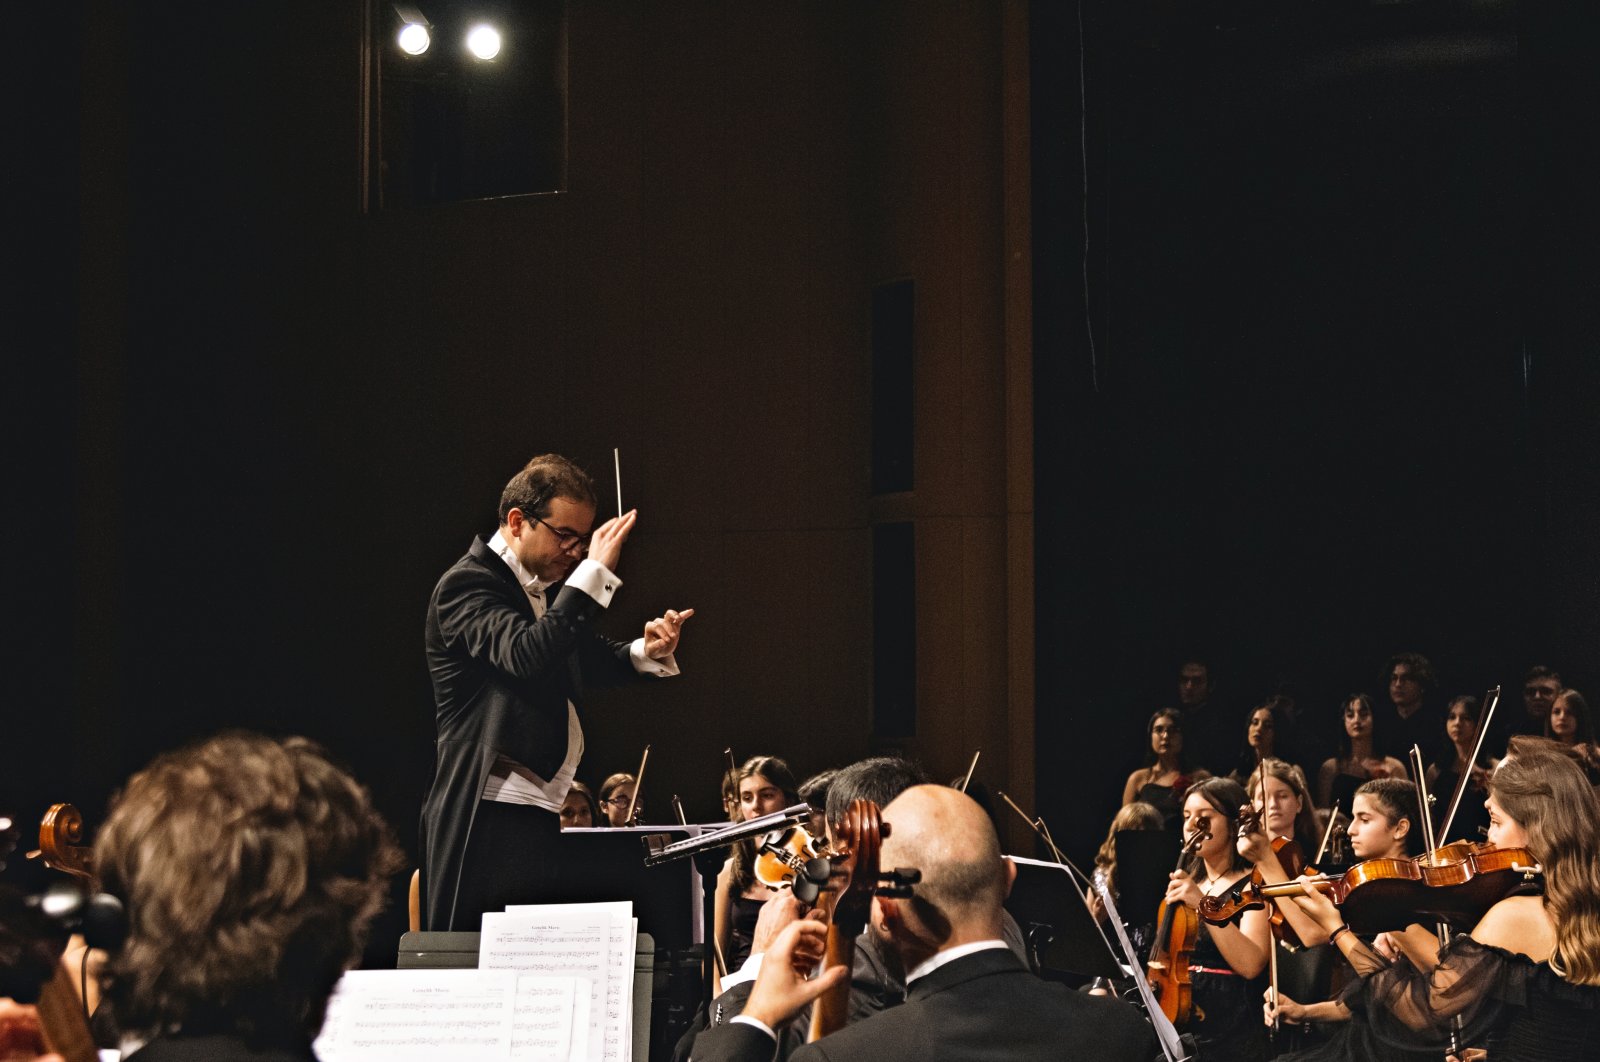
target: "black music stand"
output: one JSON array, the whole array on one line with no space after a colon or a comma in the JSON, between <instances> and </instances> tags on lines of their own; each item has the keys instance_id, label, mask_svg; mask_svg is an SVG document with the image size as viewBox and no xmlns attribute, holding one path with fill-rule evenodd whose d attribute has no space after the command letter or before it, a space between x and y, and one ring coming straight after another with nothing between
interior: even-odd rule
<instances>
[{"instance_id":1,"label":"black music stand","mask_svg":"<svg viewBox=\"0 0 1600 1062\"><path fill-rule=\"evenodd\" d=\"M1097 977L1120 980L1122 972L1110 944L1089 911L1087 902L1070 871L1061 864L1009 856L1018 873L1005 906L1023 930L1032 962L1041 974L1067 975L1067 980L1087 981Z\"/></svg>"},{"instance_id":2,"label":"black music stand","mask_svg":"<svg viewBox=\"0 0 1600 1062\"><path fill-rule=\"evenodd\" d=\"M1114 836L1113 843L1116 855L1117 905L1127 924L1138 925L1145 921L1154 921L1154 916L1164 897L1170 876L1182 845L1177 834L1166 830L1120 830Z\"/></svg>"},{"instance_id":3,"label":"black music stand","mask_svg":"<svg viewBox=\"0 0 1600 1062\"><path fill-rule=\"evenodd\" d=\"M576 903L631 900L641 933L650 933L659 949L678 950L702 943L705 936L701 902L702 884L691 861L648 867L644 866L645 836L666 835L678 841L698 832L682 826L652 825L643 827L580 829L563 830L558 839L558 850L563 854L561 888L541 895L540 903Z\"/></svg>"}]
</instances>

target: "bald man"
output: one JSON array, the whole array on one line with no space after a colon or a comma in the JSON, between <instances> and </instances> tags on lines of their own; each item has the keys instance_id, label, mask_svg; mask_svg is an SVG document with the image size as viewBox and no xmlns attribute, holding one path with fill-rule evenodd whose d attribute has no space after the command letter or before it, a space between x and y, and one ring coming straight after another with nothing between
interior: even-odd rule
<instances>
[{"instance_id":1,"label":"bald man","mask_svg":"<svg viewBox=\"0 0 1600 1062\"><path fill-rule=\"evenodd\" d=\"M910 899L877 897L872 901L871 930L907 971L907 1002L841 1030L792 1054L794 1062L869 1060L873 1062L926 1062L930 1059L1019 1062L1083 1058L1101 1062L1147 1062L1159 1052L1151 1030L1132 1008L1116 1000L1079 995L1034 976L1002 940L1003 903L1015 874L1014 865L1002 858L993 826L979 804L954 789L924 785L907 790L882 811L891 828L879 854L881 867L916 867L923 874ZM697 1062L755 1062L772 1058L777 1030L817 995L849 975L842 965L807 980L826 930L819 922L801 921L786 927L768 953L742 1015L699 1036L691 1056Z\"/></svg>"}]
</instances>

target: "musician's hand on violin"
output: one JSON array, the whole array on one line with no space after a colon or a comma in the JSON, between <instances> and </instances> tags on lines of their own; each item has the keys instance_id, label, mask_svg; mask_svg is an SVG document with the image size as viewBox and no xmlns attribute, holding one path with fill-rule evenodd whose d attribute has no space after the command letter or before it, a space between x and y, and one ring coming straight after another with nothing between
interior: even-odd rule
<instances>
[{"instance_id":1,"label":"musician's hand on violin","mask_svg":"<svg viewBox=\"0 0 1600 1062\"><path fill-rule=\"evenodd\" d=\"M1303 885L1303 894L1296 894L1289 896L1302 910L1327 932L1331 933L1345 922L1338 909L1327 895L1310 885ZM1301 881L1306 877L1302 874Z\"/></svg>"},{"instance_id":2,"label":"musician's hand on violin","mask_svg":"<svg viewBox=\"0 0 1600 1062\"><path fill-rule=\"evenodd\" d=\"M1171 875L1164 899L1168 903L1182 903L1194 910L1198 910L1203 894L1191 876L1185 871L1175 871Z\"/></svg>"},{"instance_id":3,"label":"musician's hand on violin","mask_svg":"<svg viewBox=\"0 0 1600 1062\"><path fill-rule=\"evenodd\" d=\"M681 628L684 622L694 615L695 610L691 608L682 611L668 610L664 615L646 623L644 629L644 651L646 656L652 659L664 659L674 654L679 643Z\"/></svg>"},{"instance_id":4,"label":"musician's hand on violin","mask_svg":"<svg viewBox=\"0 0 1600 1062\"><path fill-rule=\"evenodd\" d=\"M1108 914L1103 901L1098 892L1091 891L1088 896L1088 907L1091 915L1097 923L1107 921Z\"/></svg>"},{"instance_id":5,"label":"musician's hand on violin","mask_svg":"<svg viewBox=\"0 0 1600 1062\"><path fill-rule=\"evenodd\" d=\"M1254 864L1261 864L1275 858L1271 841L1264 831L1241 832L1236 843L1236 849L1241 856Z\"/></svg>"},{"instance_id":6,"label":"musician's hand on violin","mask_svg":"<svg viewBox=\"0 0 1600 1062\"><path fill-rule=\"evenodd\" d=\"M1483 1048L1465 1048L1460 1055L1450 1054L1446 1055L1446 1062L1486 1062L1489 1057L1487 1050Z\"/></svg>"},{"instance_id":7,"label":"musician's hand on violin","mask_svg":"<svg viewBox=\"0 0 1600 1062\"><path fill-rule=\"evenodd\" d=\"M807 918L792 922L778 934L762 962L761 969L742 1013L775 1029L792 1019L802 1008L848 977L850 969L842 964L829 968L815 978L808 979L809 972L814 969L826 946L828 927L818 920Z\"/></svg>"},{"instance_id":8,"label":"musician's hand on violin","mask_svg":"<svg viewBox=\"0 0 1600 1062\"><path fill-rule=\"evenodd\" d=\"M751 954L764 954L772 945L778 935L789 925L805 916L807 906L795 897L791 889L785 888L779 890L762 905L752 937Z\"/></svg>"}]
</instances>

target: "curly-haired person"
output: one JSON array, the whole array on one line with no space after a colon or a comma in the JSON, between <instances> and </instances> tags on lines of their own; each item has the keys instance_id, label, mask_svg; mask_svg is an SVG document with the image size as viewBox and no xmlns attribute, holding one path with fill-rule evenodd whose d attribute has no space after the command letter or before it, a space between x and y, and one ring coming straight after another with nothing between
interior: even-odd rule
<instances>
[{"instance_id":1,"label":"curly-haired person","mask_svg":"<svg viewBox=\"0 0 1600 1062\"><path fill-rule=\"evenodd\" d=\"M328 997L341 975L360 955L370 923L383 904L387 877L401 868L401 854L365 790L310 741L230 732L158 758L128 782L96 839L95 856L102 888L125 901L130 919L127 941L108 963L105 992L122 1035L126 1062L185 1062L196 1060L283 1062L314 1060L311 1044L322 1023Z\"/></svg>"}]
</instances>

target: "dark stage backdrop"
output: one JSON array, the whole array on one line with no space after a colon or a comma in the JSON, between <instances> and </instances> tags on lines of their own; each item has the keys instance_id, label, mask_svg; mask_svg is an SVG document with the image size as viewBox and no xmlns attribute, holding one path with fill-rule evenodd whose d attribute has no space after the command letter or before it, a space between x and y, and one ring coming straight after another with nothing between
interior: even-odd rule
<instances>
[{"instance_id":1,"label":"dark stage backdrop","mask_svg":"<svg viewBox=\"0 0 1600 1062\"><path fill-rule=\"evenodd\" d=\"M1067 5L1034 4L1037 473L1040 660L1057 646L1063 666L1039 672L1040 803L1067 821L1077 852L1102 837L1153 710L1175 702L1175 669L1187 653L1211 659L1222 699L1242 708L1279 691L1295 697L1303 717L1303 759L1331 756L1340 696L1360 689L1384 696L1379 673L1390 653L1419 650L1436 664L1446 696L1506 684L1506 710L1520 713L1520 678L1529 664L1550 663L1581 689L1597 680L1594 556L1573 531L1594 518L1594 360L1572 331L1592 323L1593 296L1573 297L1593 276L1593 251L1569 236L1593 211L1570 183L1593 164L1518 71L1518 25L1511 4L1318 5L1289 11L1274 5L1085 3L1082 26ZM1084 758L1086 739L1112 752Z\"/></svg>"}]
</instances>

